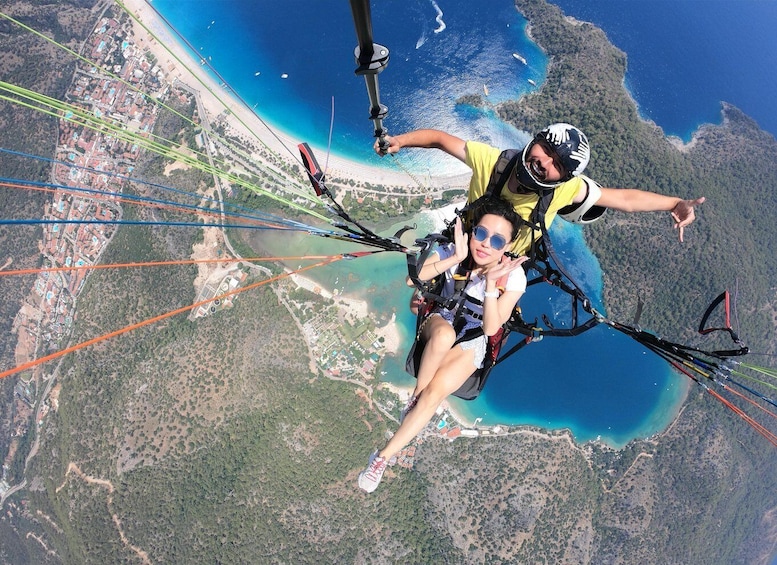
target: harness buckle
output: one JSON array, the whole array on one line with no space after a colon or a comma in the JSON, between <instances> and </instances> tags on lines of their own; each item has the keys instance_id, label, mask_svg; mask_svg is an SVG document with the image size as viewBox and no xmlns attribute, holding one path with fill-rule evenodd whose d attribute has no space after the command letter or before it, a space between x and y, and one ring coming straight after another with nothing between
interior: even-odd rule
<instances>
[{"instance_id":1,"label":"harness buckle","mask_svg":"<svg viewBox=\"0 0 777 565\"><path fill-rule=\"evenodd\" d=\"M539 327L535 326L531 328L531 335L527 336L527 341L532 342L537 342L541 341L544 337L542 329Z\"/></svg>"}]
</instances>

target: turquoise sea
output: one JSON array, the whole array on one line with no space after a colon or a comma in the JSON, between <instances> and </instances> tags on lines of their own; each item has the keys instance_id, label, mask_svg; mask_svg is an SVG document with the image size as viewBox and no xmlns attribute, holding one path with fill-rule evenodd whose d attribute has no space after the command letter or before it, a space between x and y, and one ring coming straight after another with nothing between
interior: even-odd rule
<instances>
[{"instance_id":1,"label":"turquoise sea","mask_svg":"<svg viewBox=\"0 0 777 565\"><path fill-rule=\"evenodd\" d=\"M155 0L153 4L248 104L273 126L319 147L327 147L332 121L332 152L369 164L388 167L372 151L372 124L368 119L368 100L363 79L353 75L356 39L349 4L298 0L280 2L239 0ZM444 129L466 138L477 138L501 147L522 146L529 136L496 120L488 108L479 111L454 103L461 95L487 93L491 103L520 96L542 83L548 59L525 35L526 23L509 0L470 2L463 0L410 0L400 3L372 2L373 40L390 48L392 59L380 77L381 101L390 108L385 124L391 134L423 126ZM475 402L456 402L458 411L485 424L529 424L551 429L569 428L581 442L598 438L617 446L664 429L676 414L687 387L686 379L672 372L664 363L626 337L600 326L578 338L548 339L530 345L495 370L484 393ZM403 257L385 255L347 262L341 267L318 270L313 276L328 287L363 296L385 320L396 313L409 348L414 321L407 308L409 292L404 285L405 267ZM707 88L680 98L695 97L692 106L662 114L651 105L665 95L630 65L627 81L644 115L656 121L667 133L686 138L699 123L719 121L719 101L725 100L751 111L734 93ZM672 11L692 16L694 2L613 1L624 19L603 18L616 29L622 20L640 42L618 44L632 59L664 48L674 53L713 34L726 36L723 24L696 27L682 39L662 36L656 46L633 29L654 24L652 19L627 15ZM552 235L566 262L596 301L600 300L602 279L598 263L585 246L581 228L557 222ZM461 169L461 165L431 151L404 154L405 165L423 174ZM567 300L533 289L521 302L527 317L563 313ZM384 379L411 386L413 380L404 373L404 355L386 361ZM316 252L333 243L309 237L296 239L295 246L301 253ZM677 79L672 91L685 92L702 79L695 75ZM719 72L711 59L697 59L697 66ZM582 11L582 2L563 0L565 9ZM755 116L769 131L777 131L777 125ZM678 57L664 57L661 63L669 68ZM770 95L761 97L765 107L776 98ZM600 12L586 8L594 21ZM512 53L527 59L523 65ZM611 37L618 34L605 26Z\"/></svg>"}]
</instances>

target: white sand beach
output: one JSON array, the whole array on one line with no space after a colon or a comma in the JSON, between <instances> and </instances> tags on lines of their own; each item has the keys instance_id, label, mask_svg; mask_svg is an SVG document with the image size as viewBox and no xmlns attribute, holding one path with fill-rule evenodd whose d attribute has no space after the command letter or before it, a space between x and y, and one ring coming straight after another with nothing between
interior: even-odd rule
<instances>
[{"instance_id":1,"label":"white sand beach","mask_svg":"<svg viewBox=\"0 0 777 565\"><path fill-rule=\"evenodd\" d=\"M291 154L296 155L299 141L285 133L271 128L253 111L221 86L217 80L205 71L201 65L171 31L149 2L145 0L124 0L122 4L160 40L158 41L148 37L148 32L140 25L134 24L139 48L148 50L155 56L170 82L176 79L199 91L202 102L211 119L228 110L233 114L230 123L238 133L248 138L259 138L264 145L285 158ZM389 186L418 188L416 182L405 172L370 166L331 154L328 158L328 175L347 180L362 181ZM423 179L433 188L467 185L469 174L458 174L449 176L440 175Z\"/></svg>"},{"instance_id":2,"label":"white sand beach","mask_svg":"<svg viewBox=\"0 0 777 565\"><path fill-rule=\"evenodd\" d=\"M253 111L221 86L216 78L204 71L200 63L180 41L147 0L124 0L123 4L143 25L134 22L135 37L139 48L150 51L156 58L168 81L178 80L198 91L204 108L210 121L228 109L232 116L229 121L237 134L249 138L258 138L263 144L282 157L289 159L296 154L299 141L285 133L271 128ZM330 154L327 161L327 174L343 179L389 186L417 188L415 181L405 172L370 166ZM388 353L394 354L399 351L400 337L396 322L392 321L378 329L379 336L383 338ZM466 186L469 174L429 179L433 186ZM367 304L341 296L337 300L349 311L365 316ZM152 38L143 26L159 39Z\"/></svg>"}]
</instances>

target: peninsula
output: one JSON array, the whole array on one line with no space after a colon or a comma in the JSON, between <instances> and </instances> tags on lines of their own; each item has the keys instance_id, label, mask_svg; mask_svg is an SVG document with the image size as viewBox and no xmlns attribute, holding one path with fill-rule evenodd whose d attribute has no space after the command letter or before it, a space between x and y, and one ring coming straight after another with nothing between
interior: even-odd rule
<instances>
[{"instance_id":1,"label":"peninsula","mask_svg":"<svg viewBox=\"0 0 777 565\"><path fill-rule=\"evenodd\" d=\"M675 423L663 434L616 450L535 429L470 438L451 432L428 434L409 456L413 470L393 467L387 487L367 498L354 487L365 446L375 445L395 427L396 393L375 388L376 374L362 363L392 347L392 336L365 325L363 304L347 302L306 279L287 276L281 284L262 287L194 320L180 316L83 350L22 378L38 387L16 389L20 380L4 378L0 443L7 485L0 524L3 558L15 563L158 562L438 562L653 563L768 562L776 547L774 455L761 439L699 389L693 389ZM698 223L701 246L671 247L653 220L616 217L590 231L589 242L602 259L608 308L627 317L640 295L650 306L643 323L672 335L733 272L749 274L740 287L753 346L768 353L774 345L774 259L768 250L777 229L763 205L777 173L758 166L773 160L776 142L737 109L724 104L721 124L702 127L691 145L678 147L654 125L642 121L622 84L626 58L593 25L568 19L550 3L519 0L516 7L529 19L531 36L552 57L546 80L534 94L498 107L501 116L523 130L535 130L561 113L582 127L601 150L593 175L617 186L672 185L719 203ZM256 163L285 179L294 176L279 160L296 142L266 131L204 75L198 78L160 44L179 50L144 1L124 4L161 42L111 2L16 3L4 11L85 54L108 37L115 37L146 80L158 82L180 113L250 150L257 133ZM273 261L234 269L225 263L214 266L176 265L117 274L103 271L61 280L65 298L77 293L77 307L37 319L27 300L37 290L36 275L0 282L3 293L0 360L9 368L38 345L36 340L17 350L23 328L58 327L75 343L114 327L117 320L133 321L192 303L201 292L285 272ZM76 230L63 237L36 228L0 235L12 267L39 266L42 247L55 262L98 262L251 256L245 240L210 224L197 236L183 229L124 226L83 239ZM63 100L76 86L97 87L70 56L5 21L0 29L1 64L5 80ZM0 104L1 144L39 154L63 146L62 123L4 102ZM230 198L223 179L157 154L137 153L134 173L168 186L195 187L214 201ZM394 206L422 206L424 196L390 175L335 160L333 179L350 198L378 183ZM85 213L71 200L33 194L3 206L12 217ZM320 356L335 350L320 340L334 330L361 356L323 367ZM52 171L2 154L0 164L10 175L48 182ZM187 129L184 120L158 117L153 126L169 140ZM101 148L80 136L70 150L78 160ZM24 430L10 426L25 408L36 420ZM464 187L467 179L443 179L438 194ZM127 214L130 206L105 205L89 214ZM196 135L180 134L181 151L197 150ZM131 212L141 218L178 213L149 209ZM36 301L54 300L53 280ZM138 112L146 101L127 92ZM7 124L28 124L22 137ZM60 244L78 252L57 255ZM235 169L250 176L242 161Z\"/></svg>"}]
</instances>

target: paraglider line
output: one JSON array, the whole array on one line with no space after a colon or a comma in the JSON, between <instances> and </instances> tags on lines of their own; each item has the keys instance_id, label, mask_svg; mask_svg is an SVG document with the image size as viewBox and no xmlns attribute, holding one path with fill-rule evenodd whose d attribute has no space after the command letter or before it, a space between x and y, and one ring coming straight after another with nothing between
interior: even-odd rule
<instances>
[{"instance_id":1,"label":"paraglider line","mask_svg":"<svg viewBox=\"0 0 777 565\"><path fill-rule=\"evenodd\" d=\"M259 216L251 216L244 214L214 211L204 207L161 200L143 196L90 189L30 181L0 178L0 187L12 188L54 193L60 192L72 195L80 193L86 194L97 200L137 205L162 210L176 211L219 219L226 217L237 219L245 219L260 224L290 226L298 227L307 230L316 228L291 220L286 220L279 217L270 215L271 221Z\"/></svg>"},{"instance_id":2,"label":"paraglider line","mask_svg":"<svg viewBox=\"0 0 777 565\"><path fill-rule=\"evenodd\" d=\"M122 335L131 331L192 310L212 302L217 299L223 299L288 277L314 268L330 264L349 257L342 255L332 256L325 260L296 270L280 274L272 277L225 293L208 299L199 301L187 306L175 309L171 311L124 327L66 348L56 352L22 364L18 366L0 373L0 379L10 376L71 353L114 337Z\"/></svg>"},{"instance_id":3,"label":"paraglider line","mask_svg":"<svg viewBox=\"0 0 777 565\"><path fill-rule=\"evenodd\" d=\"M218 200L204 195L190 192L128 176L112 171L104 171L59 160L48 157L39 156L12 150L4 148L0 148L0 152L13 155L51 163L100 175L108 176L119 180L143 185L187 196L195 200L208 202L251 213L256 213L257 210L227 201ZM65 187L70 190L86 191L91 189L69 187ZM282 219L281 217L273 214L263 213L268 217ZM16 182L15 179L0 179L12 182ZM17 181L32 183L32 181ZM125 195L125 197L131 197L131 195ZM48 185L51 186L60 186L58 185ZM102 191L94 191L99 193Z\"/></svg>"},{"instance_id":4,"label":"paraglider line","mask_svg":"<svg viewBox=\"0 0 777 565\"><path fill-rule=\"evenodd\" d=\"M0 276L17 276L42 273L68 272L72 271L113 269L147 267L154 267L182 265L222 263L237 263L241 262L254 263L262 261L275 262L325 259L332 256L326 255L307 255L301 256L254 257L246 258L193 259L185 260L151 261L88 265L34 268L10 270L0 270Z\"/></svg>"}]
</instances>

